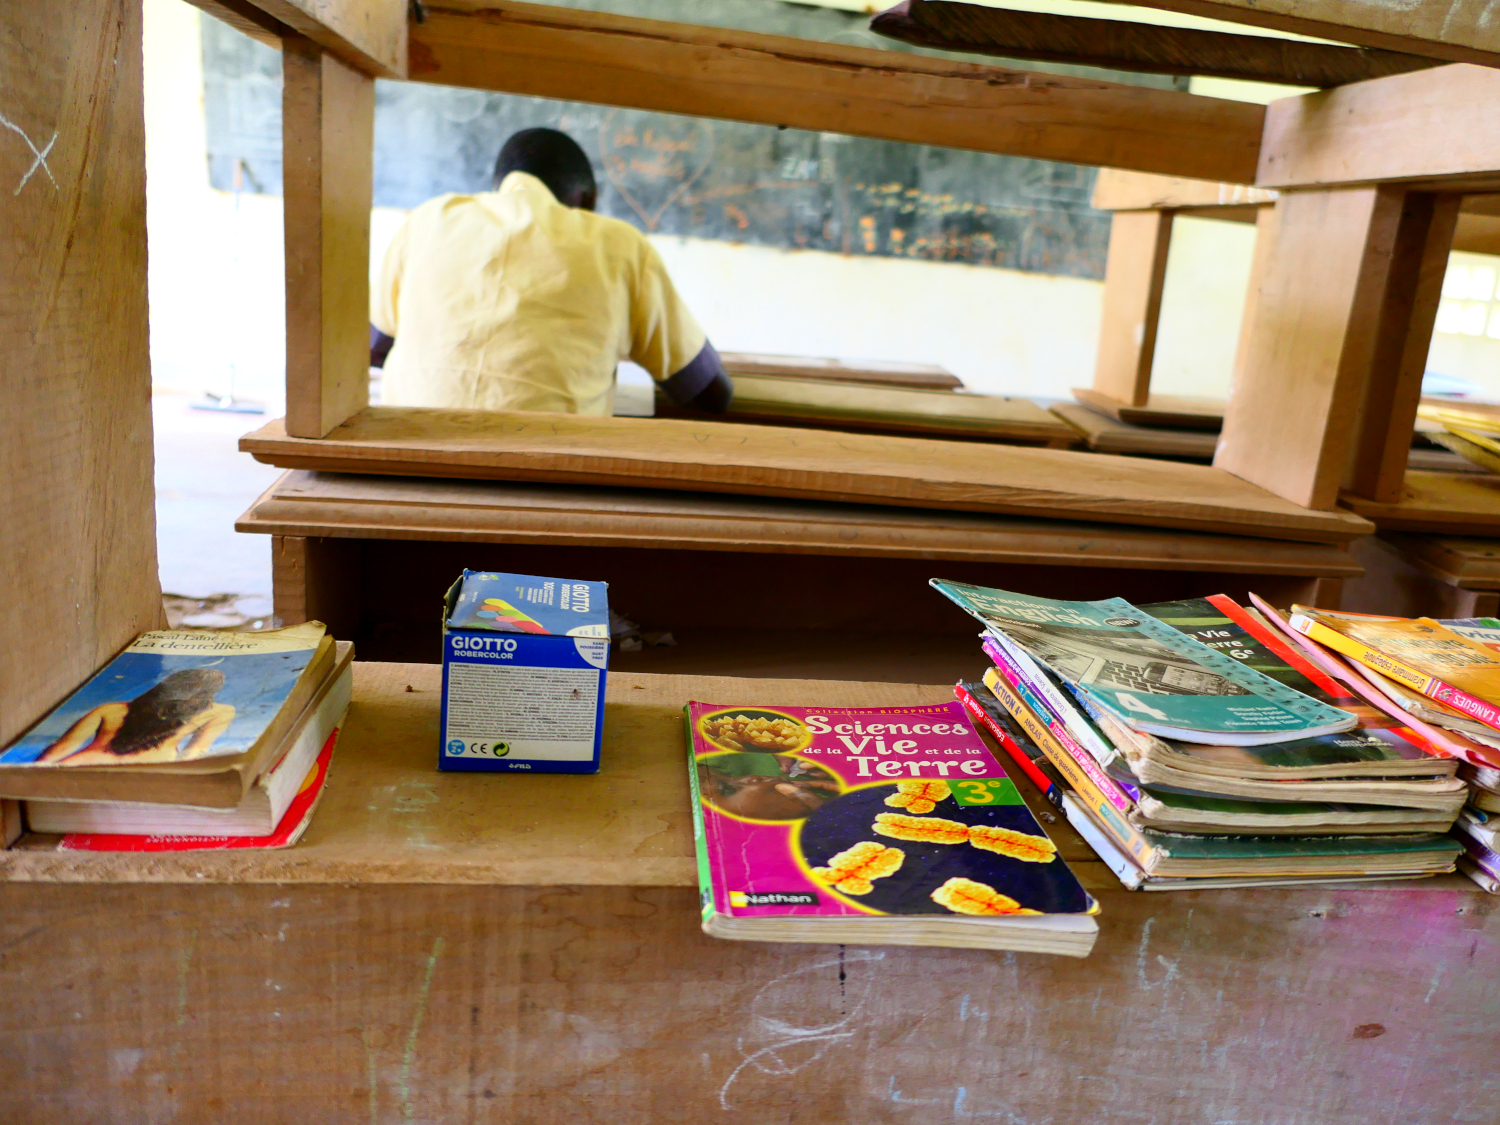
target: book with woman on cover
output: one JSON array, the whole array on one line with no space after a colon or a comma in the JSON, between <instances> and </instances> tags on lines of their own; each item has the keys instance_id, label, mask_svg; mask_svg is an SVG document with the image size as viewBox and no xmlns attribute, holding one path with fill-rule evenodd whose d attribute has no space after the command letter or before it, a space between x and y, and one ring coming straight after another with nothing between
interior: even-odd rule
<instances>
[{"instance_id":1,"label":"book with woman on cover","mask_svg":"<svg viewBox=\"0 0 1500 1125\"><path fill-rule=\"evenodd\" d=\"M685 708L704 931L714 936L747 940L934 945L1087 955L1095 939L1097 906L1070 871L960 703L882 708L731 706L693 702Z\"/></svg>"},{"instance_id":2,"label":"book with woman on cover","mask_svg":"<svg viewBox=\"0 0 1500 1125\"><path fill-rule=\"evenodd\" d=\"M0 795L30 799L175 801L177 790L196 776L234 773L211 803L234 807L248 783L258 776L333 667L336 644L319 621L261 633L184 630L146 632L0 754Z\"/></svg>"}]
</instances>

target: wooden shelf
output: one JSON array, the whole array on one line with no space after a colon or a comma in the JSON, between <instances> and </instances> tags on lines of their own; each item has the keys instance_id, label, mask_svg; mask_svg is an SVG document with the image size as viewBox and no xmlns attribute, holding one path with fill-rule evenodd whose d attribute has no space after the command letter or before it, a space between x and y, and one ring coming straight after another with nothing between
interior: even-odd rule
<instances>
[{"instance_id":1,"label":"wooden shelf","mask_svg":"<svg viewBox=\"0 0 1500 1125\"><path fill-rule=\"evenodd\" d=\"M0 880L37 882L154 883L489 884L507 886L597 886L696 887L697 879L691 827L681 707L689 700L861 706L920 704L951 701L953 687L837 681L671 676L614 672L609 675L601 772L597 776L443 773L436 770L441 667L427 664L356 663L352 706L335 751L324 796L303 841L288 850L136 854L59 852L50 837L25 837L20 847L0 854ZM1091 863L1096 857L1073 831L1060 821L1048 826L1066 860ZM1027 789L1035 810L1051 808L1034 789Z\"/></svg>"},{"instance_id":2,"label":"wooden shelf","mask_svg":"<svg viewBox=\"0 0 1500 1125\"><path fill-rule=\"evenodd\" d=\"M1026 515L1185 529L1303 541L1341 543L1371 531L1368 522L1348 512L1309 510L1213 467L1078 452L728 423L542 414L468 412L380 407L365 410L321 440L289 438L280 419L241 439L240 448L266 464L314 470L660 488Z\"/></svg>"},{"instance_id":3,"label":"wooden shelf","mask_svg":"<svg viewBox=\"0 0 1500 1125\"><path fill-rule=\"evenodd\" d=\"M235 524L238 531L288 536L423 540L828 555L1337 578L1361 573L1346 551L1337 546L1120 526L890 507L610 488L386 477L293 470L277 481Z\"/></svg>"},{"instance_id":4,"label":"wooden shelf","mask_svg":"<svg viewBox=\"0 0 1500 1125\"><path fill-rule=\"evenodd\" d=\"M1345 492L1340 500L1348 509L1374 522L1381 530L1443 533L1451 535L1500 536L1500 476L1485 474L1408 471L1401 499L1388 503L1374 501Z\"/></svg>"}]
</instances>

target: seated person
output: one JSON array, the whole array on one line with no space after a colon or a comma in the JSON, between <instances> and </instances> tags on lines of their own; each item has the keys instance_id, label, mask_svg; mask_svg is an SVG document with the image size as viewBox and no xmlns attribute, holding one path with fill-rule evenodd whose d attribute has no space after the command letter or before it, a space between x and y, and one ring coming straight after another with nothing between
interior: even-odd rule
<instances>
[{"instance_id":1,"label":"seated person","mask_svg":"<svg viewBox=\"0 0 1500 1125\"><path fill-rule=\"evenodd\" d=\"M413 210L390 243L372 299L372 365L385 367L382 396L385 405L504 411L543 411L611 415L617 364L627 357L647 370L673 402L719 413L729 406L733 387L713 346L679 297L656 251L640 232L623 221L594 214L597 188L588 157L571 138L555 130L534 127L511 136L498 155L491 192L440 195Z\"/></svg>"}]
</instances>

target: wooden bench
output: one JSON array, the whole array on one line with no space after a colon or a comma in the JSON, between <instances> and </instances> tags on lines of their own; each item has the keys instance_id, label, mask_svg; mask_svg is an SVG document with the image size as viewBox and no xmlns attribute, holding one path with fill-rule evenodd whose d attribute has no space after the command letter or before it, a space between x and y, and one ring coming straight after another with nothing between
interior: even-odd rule
<instances>
[{"instance_id":1,"label":"wooden bench","mask_svg":"<svg viewBox=\"0 0 1500 1125\"><path fill-rule=\"evenodd\" d=\"M302 843L286 851L132 855L62 852L34 836L0 857L0 974L7 998L0 1103L16 1120L100 1119L101 1107L166 1105L182 1120L300 1120L655 1123L693 1121L1112 1121L1133 1110L1160 1125L1438 1123L1465 1112L1493 1063L1488 1031L1500 992L1493 966L1500 925L1493 901L1460 876L1386 884L1162 894L1127 893L1022 776L1017 786L1101 907L1099 943L1088 959L938 949L730 943L700 933L680 707L689 699L866 705L916 704L950 699L951 686L610 675L602 771L597 777L437 773L438 668L361 663L322 802Z\"/></svg>"},{"instance_id":2,"label":"wooden bench","mask_svg":"<svg viewBox=\"0 0 1500 1125\"><path fill-rule=\"evenodd\" d=\"M1500 615L1500 540L1389 532L1355 543L1352 552L1365 568L1365 575L1347 584L1345 608L1364 612L1445 618Z\"/></svg>"},{"instance_id":3,"label":"wooden bench","mask_svg":"<svg viewBox=\"0 0 1500 1125\"><path fill-rule=\"evenodd\" d=\"M650 627L714 633L704 647L741 649L745 632L791 631L802 654L810 644L853 660L845 634L865 634L867 647L942 644L945 651L969 653L975 625L926 588L928 577L943 576L1060 597L1121 597L1149 601L1220 592L1242 597L1250 587L1276 601L1307 600L1336 605L1340 582L1362 572L1345 549L1329 545L972 513L613 488L386 477L294 471L287 473L240 518L237 530L272 535L277 615L287 622L317 617L362 644L364 653L436 660L440 595L464 567L607 579L613 607ZM733 652L719 652L727 670L739 669Z\"/></svg>"}]
</instances>

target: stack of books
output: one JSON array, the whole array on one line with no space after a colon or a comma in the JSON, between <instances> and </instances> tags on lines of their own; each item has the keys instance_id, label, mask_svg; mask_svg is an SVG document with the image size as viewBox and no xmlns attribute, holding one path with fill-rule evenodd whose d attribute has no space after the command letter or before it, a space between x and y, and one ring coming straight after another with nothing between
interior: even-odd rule
<instances>
[{"instance_id":1,"label":"stack of books","mask_svg":"<svg viewBox=\"0 0 1500 1125\"><path fill-rule=\"evenodd\" d=\"M295 842L307 826L323 787L336 735L351 700L353 645L329 638L321 622L258 633L182 630L145 633L0 755L0 797L20 800L26 825L32 832L62 834L58 847L76 850L161 851L227 847L283 847Z\"/></svg>"},{"instance_id":2,"label":"stack of books","mask_svg":"<svg viewBox=\"0 0 1500 1125\"><path fill-rule=\"evenodd\" d=\"M992 665L980 682L958 684L958 697L1052 799L1126 887L1159 890L1413 877L1452 871L1461 847L1448 833L1468 796L1456 758L1396 711L1382 709L1313 662L1259 612L1223 596L1138 607L1120 599L1092 602L1058 601L935 579L935 587L986 625L981 644Z\"/></svg>"},{"instance_id":3,"label":"stack of books","mask_svg":"<svg viewBox=\"0 0 1500 1125\"><path fill-rule=\"evenodd\" d=\"M1385 713L1401 718L1459 761L1458 776L1467 786L1467 803L1454 825L1453 835L1465 849L1457 867L1487 891L1500 894L1500 759L1500 620L1489 618L1452 619L1402 618L1335 612L1294 605L1285 616L1267 605L1262 612L1307 652Z\"/></svg>"}]
</instances>

